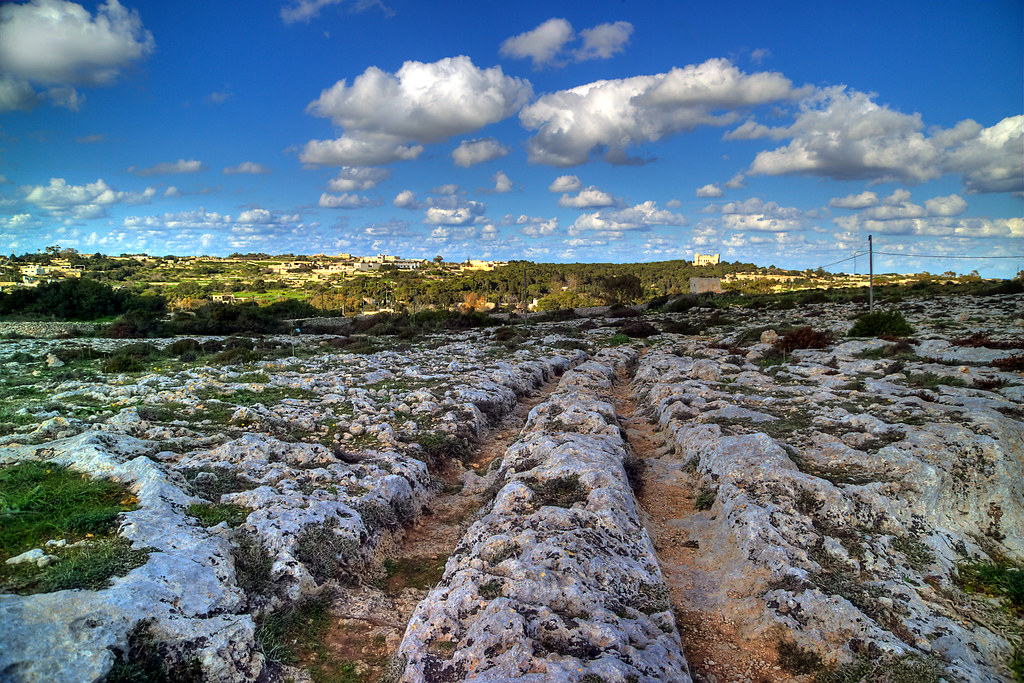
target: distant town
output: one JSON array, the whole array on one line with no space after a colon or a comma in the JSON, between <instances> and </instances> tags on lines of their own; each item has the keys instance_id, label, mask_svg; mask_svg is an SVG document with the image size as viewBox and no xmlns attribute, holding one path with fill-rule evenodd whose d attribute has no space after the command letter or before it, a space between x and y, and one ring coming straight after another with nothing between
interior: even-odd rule
<instances>
[{"instance_id":1,"label":"distant town","mask_svg":"<svg viewBox=\"0 0 1024 683\"><path fill-rule=\"evenodd\" d=\"M794 270L721 260L720 253L694 253L692 261L684 260L628 264L561 264L478 260L446 261L440 254L429 260L382 253L370 256L345 253L308 255L252 253L225 256L157 256L145 254L86 254L54 245L39 253L0 257L0 292L32 287L69 278L87 277L142 294L163 296L174 309L191 309L206 303L236 303L248 301L264 304L290 299L308 301L319 308L359 312L471 305L481 310L508 307L540 311L601 304L601 278L636 278L632 300L640 301L654 296L734 292L766 293L815 289L867 287L869 273L830 273L821 269ZM965 275L947 272L938 275L875 273L875 285L927 282L968 282L980 280L976 272Z\"/></svg>"}]
</instances>

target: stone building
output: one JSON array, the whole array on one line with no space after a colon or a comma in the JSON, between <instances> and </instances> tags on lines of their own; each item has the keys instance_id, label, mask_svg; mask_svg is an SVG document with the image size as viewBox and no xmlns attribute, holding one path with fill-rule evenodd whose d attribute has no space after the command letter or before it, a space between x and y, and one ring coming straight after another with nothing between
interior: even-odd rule
<instances>
[{"instance_id":1,"label":"stone building","mask_svg":"<svg viewBox=\"0 0 1024 683\"><path fill-rule=\"evenodd\" d=\"M694 266L700 266L717 265L720 261L720 253L712 254L705 254L695 253L693 262Z\"/></svg>"}]
</instances>

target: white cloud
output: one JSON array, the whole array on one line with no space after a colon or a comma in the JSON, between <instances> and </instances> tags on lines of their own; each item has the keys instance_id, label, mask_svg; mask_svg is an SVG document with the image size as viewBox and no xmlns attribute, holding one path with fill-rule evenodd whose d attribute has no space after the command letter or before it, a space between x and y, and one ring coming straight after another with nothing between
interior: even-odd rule
<instances>
[{"instance_id":1,"label":"white cloud","mask_svg":"<svg viewBox=\"0 0 1024 683\"><path fill-rule=\"evenodd\" d=\"M531 58L534 68L546 66L563 66L569 56L578 62L596 59L607 59L623 51L634 30L633 24L623 21L602 24L581 30L582 46L570 52L565 51L566 45L576 38L572 24L563 18L551 18L531 30L506 39L498 50L503 56L515 58Z\"/></svg>"},{"instance_id":2,"label":"white cloud","mask_svg":"<svg viewBox=\"0 0 1024 683\"><path fill-rule=\"evenodd\" d=\"M224 91L222 92L213 92L204 97L204 103L212 105L218 105L233 99L234 94L229 92Z\"/></svg>"},{"instance_id":3,"label":"white cloud","mask_svg":"<svg viewBox=\"0 0 1024 683\"><path fill-rule=\"evenodd\" d=\"M223 169L223 174L227 175L240 174L267 174L273 172L270 168L255 162L245 161L233 167L227 167Z\"/></svg>"},{"instance_id":4,"label":"white cloud","mask_svg":"<svg viewBox=\"0 0 1024 683\"><path fill-rule=\"evenodd\" d=\"M619 21L612 23L605 23L586 29L581 30L580 34L583 40L583 46L575 52L576 61L582 61L594 59L607 59L615 54L623 51L633 32L634 28L629 22Z\"/></svg>"},{"instance_id":5,"label":"white cloud","mask_svg":"<svg viewBox=\"0 0 1024 683\"><path fill-rule=\"evenodd\" d=\"M482 215L486 209L486 205L478 202L468 201L459 206L445 208L433 206L425 211L424 223L431 225L448 226L463 226L470 225L476 221L477 217Z\"/></svg>"},{"instance_id":6,"label":"white cloud","mask_svg":"<svg viewBox=\"0 0 1024 683\"><path fill-rule=\"evenodd\" d=\"M318 17L323 7L345 4L347 0L293 0L290 4L282 6L280 16L285 24L292 24L298 22L309 23L311 19ZM395 13L380 0L354 0L349 3L349 13L359 13L376 6L387 16L391 16Z\"/></svg>"},{"instance_id":7,"label":"white cloud","mask_svg":"<svg viewBox=\"0 0 1024 683\"><path fill-rule=\"evenodd\" d=\"M741 189L746 186L745 177L743 173L736 173L730 180L724 184L724 187L730 189Z\"/></svg>"},{"instance_id":8,"label":"white cloud","mask_svg":"<svg viewBox=\"0 0 1024 683\"><path fill-rule=\"evenodd\" d=\"M431 193L441 195L454 195L458 193L460 188L458 184L451 183L447 184L443 184L435 187L430 190Z\"/></svg>"},{"instance_id":9,"label":"white cloud","mask_svg":"<svg viewBox=\"0 0 1024 683\"><path fill-rule=\"evenodd\" d=\"M147 204L157 193L157 188L149 187L140 192L128 192L118 191L105 183L102 179L83 185L69 185L64 178L51 178L49 185L25 186L21 188L25 195L25 201L52 216L73 219L91 219L107 216L110 206L117 204Z\"/></svg>"},{"instance_id":10,"label":"white cloud","mask_svg":"<svg viewBox=\"0 0 1024 683\"><path fill-rule=\"evenodd\" d=\"M514 184L508 176L502 171L498 171L493 177L496 185L492 188L484 188L479 191L488 194L501 194L510 192L514 188Z\"/></svg>"},{"instance_id":11,"label":"white cloud","mask_svg":"<svg viewBox=\"0 0 1024 683\"><path fill-rule=\"evenodd\" d=\"M859 194L851 194L841 198L831 198L828 204L832 208L861 209L877 205L879 201L876 193L869 191L865 191Z\"/></svg>"},{"instance_id":12,"label":"white cloud","mask_svg":"<svg viewBox=\"0 0 1024 683\"><path fill-rule=\"evenodd\" d=\"M81 136L76 138L76 142L80 144L92 144L102 142L106 140L105 134L90 134L92 135Z\"/></svg>"},{"instance_id":13,"label":"white cloud","mask_svg":"<svg viewBox=\"0 0 1024 683\"><path fill-rule=\"evenodd\" d=\"M403 144L391 136L360 133L345 135L333 140L312 140L308 141L298 157L304 164L338 166L336 165L369 166L380 165L397 161L413 160L419 157L424 148L420 145Z\"/></svg>"},{"instance_id":14,"label":"white cloud","mask_svg":"<svg viewBox=\"0 0 1024 683\"><path fill-rule=\"evenodd\" d=\"M336 177L328 181L328 189L335 192L341 192L364 191L375 187L382 182L390 178L391 173L388 169L372 167L353 167L347 166L341 168Z\"/></svg>"},{"instance_id":15,"label":"white cloud","mask_svg":"<svg viewBox=\"0 0 1024 683\"><path fill-rule=\"evenodd\" d=\"M520 121L527 129L539 131L528 143L530 162L561 166L570 166L585 163L594 151L605 150L604 158L613 163L628 163L635 160L627 157L627 149L632 145L659 140L674 133L693 130L701 125L725 125L735 120L736 113L727 110L790 99L801 95L805 91L792 88L792 83L780 74L767 72L745 74L725 59L711 59L702 64L673 69L668 73L596 82L543 96L520 111Z\"/></svg>"},{"instance_id":16,"label":"white cloud","mask_svg":"<svg viewBox=\"0 0 1024 683\"><path fill-rule=\"evenodd\" d=\"M709 207L708 209L722 213L721 225L728 230L742 231L780 232L804 230L807 226L807 214L794 207L783 207L772 201L766 202L756 197L741 201L730 202L720 206Z\"/></svg>"},{"instance_id":17,"label":"white cloud","mask_svg":"<svg viewBox=\"0 0 1024 683\"><path fill-rule=\"evenodd\" d=\"M564 193L558 202L558 206L573 208L594 208L614 206L617 203L613 196L593 186L581 190L575 197Z\"/></svg>"},{"instance_id":18,"label":"white cloud","mask_svg":"<svg viewBox=\"0 0 1024 683\"><path fill-rule=\"evenodd\" d=\"M921 132L923 125L919 114L908 115L877 104L865 93L846 90L845 86L834 86L820 90L800 103L800 111L793 125L786 129L786 135L793 138L787 146L758 153L750 168L750 173L766 175L800 174L818 175L841 180L864 179L891 180L914 184L939 177L939 154L935 147Z\"/></svg>"},{"instance_id":19,"label":"white cloud","mask_svg":"<svg viewBox=\"0 0 1024 683\"><path fill-rule=\"evenodd\" d=\"M943 216L945 217L961 215L967 208L967 203L963 198L955 194L939 197L929 199L924 202L925 208L929 216Z\"/></svg>"},{"instance_id":20,"label":"white cloud","mask_svg":"<svg viewBox=\"0 0 1024 683\"><path fill-rule=\"evenodd\" d=\"M510 116L524 104L533 93L529 81L504 75L500 67L479 69L465 55L428 63L408 61L393 75L371 66L349 84L345 79L323 91L318 99L308 105L307 112L320 117L329 118L346 132L336 140L314 140L307 143L300 155L302 162L310 164L376 165L418 157L424 148L409 143L434 143L452 136L473 131Z\"/></svg>"},{"instance_id":21,"label":"white cloud","mask_svg":"<svg viewBox=\"0 0 1024 683\"><path fill-rule=\"evenodd\" d=\"M333 195L326 193L322 193L319 199L318 206L325 208L356 209L374 205L375 201L367 197L356 194L344 193L340 195Z\"/></svg>"},{"instance_id":22,"label":"white cloud","mask_svg":"<svg viewBox=\"0 0 1024 683\"><path fill-rule=\"evenodd\" d=\"M772 55L771 50L764 48L758 48L751 51L750 56L751 61L755 64L761 64L764 60Z\"/></svg>"},{"instance_id":23,"label":"white cloud","mask_svg":"<svg viewBox=\"0 0 1024 683\"><path fill-rule=\"evenodd\" d=\"M716 184L707 184L707 185L697 188L695 192L696 196L702 198L712 198L724 196L724 191Z\"/></svg>"},{"instance_id":24,"label":"white cloud","mask_svg":"<svg viewBox=\"0 0 1024 683\"><path fill-rule=\"evenodd\" d=\"M557 193L573 192L581 190L584 187L581 181L576 175L563 175L556 178L549 187L549 191Z\"/></svg>"},{"instance_id":25,"label":"white cloud","mask_svg":"<svg viewBox=\"0 0 1024 683\"><path fill-rule=\"evenodd\" d=\"M503 157L508 154L508 149L494 138L488 138L464 141L452 152L452 156L457 166L466 167Z\"/></svg>"},{"instance_id":26,"label":"white cloud","mask_svg":"<svg viewBox=\"0 0 1024 683\"><path fill-rule=\"evenodd\" d=\"M421 204L416 200L415 195L411 190L403 190L393 199L392 203L395 207L400 208L413 210L423 208Z\"/></svg>"},{"instance_id":27,"label":"white cloud","mask_svg":"<svg viewBox=\"0 0 1024 683\"><path fill-rule=\"evenodd\" d=\"M541 237L554 235L558 233L559 221L557 217L547 219L539 217L533 217L525 215L521 215L517 217L507 216L503 222L516 225L522 234L532 237Z\"/></svg>"},{"instance_id":28,"label":"white cloud","mask_svg":"<svg viewBox=\"0 0 1024 683\"><path fill-rule=\"evenodd\" d=\"M163 162L147 168L138 169L133 166L128 168L126 172L142 177L167 174L175 174L194 173L207 170L205 166L201 162L194 159L186 160L181 159L175 162Z\"/></svg>"},{"instance_id":29,"label":"white cloud","mask_svg":"<svg viewBox=\"0 0 1024 683\"><path fill-rule=\"evenodd\" d=\"M943 168L948 171L962 174L965 190L970 193L1007 192L1024 192L1024 114L1004 119L992 127L984 128L972 120L963 121L954 128L935 135L939 144L949 143L949 148L944 152Z\"/></svg>"},{"instance_id":30,"label":"white cloud","mask_svg":"<svg viewBox=\"0 0 1024 683\"><path fill-rule=\"evenodd\" d=\"M682 206L682 202L677 199L669 199L665 204L666 208L672 209L674 208L678 208Z\"/></svg>"},{"instance_id":31,"label":"white cloud","mask_svg":"<svg viewBox=\"0 0 1024 683\"><path fill-rule=\"evenodd\" d=\"M666 210L659 210L654 201L647 201L629 208L614 210L604 209L593 213L583 214L577 218L572 227L569 235L575 235L584 230L592 230L606 232L617 232L631 230L645 230L655 226L678 226L683 225L687 222L682 215L672 213Z\"/></svg>"},{"instance_id":32,"label":"white cloud","mask_svg":"<svg viewBox=\"0 0 1024 683\"><path fill-rule=\"evenodd\" d=\"M95 18L81 5L63 0L35 0L27 3L3 3L0 7L0 111L31 108L38 100L31 83L49 87L47 94L57 105L77 109L82 99L71 86L106 86L115 82L124 69L147 57L154 49L153 36L144 28L137 12L125 8L116 0L110 0L98 7Z\"/></svg>"},{"instance_id":33,"label":"white cloud","mask_svg":"<svg viewBox=\"0 0 1024 683\"><path fill-rule=\"evenodd\" d=\"M551 18L530 31L519 34L505 40L500 47L499 52L504 56L516 58L531 58L535 69L552 62L565 44L574 38L574 32L570 22L561 18Z\"/></svg>"},{"instance_id":34,"label":"white cloud","mask_svg":"<svg viewBox=\"0 0 1024 683\"><path fill-rule=\"evenodd\" d=\"M0 72L0 113L8 111L31 111L38 103L38 97L32 86L26 82L4 74Z\"/></svg>"}]
</instances>

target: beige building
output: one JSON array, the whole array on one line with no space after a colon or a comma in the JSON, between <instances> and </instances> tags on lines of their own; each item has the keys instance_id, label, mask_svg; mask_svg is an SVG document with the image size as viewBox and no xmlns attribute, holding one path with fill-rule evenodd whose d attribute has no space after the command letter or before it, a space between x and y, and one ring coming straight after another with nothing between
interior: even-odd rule
<instances>
[{"instance_id":1,"label":"beige building","mask_svg":"<svg viewBox=\"0 0 1024 683\"><path fill-rule=\"evenodd\" d=\"M706 266L719 264L720 260L720 254L705 254L695 253L693 262L694 266Z\"/></svg>"}]
</instances>

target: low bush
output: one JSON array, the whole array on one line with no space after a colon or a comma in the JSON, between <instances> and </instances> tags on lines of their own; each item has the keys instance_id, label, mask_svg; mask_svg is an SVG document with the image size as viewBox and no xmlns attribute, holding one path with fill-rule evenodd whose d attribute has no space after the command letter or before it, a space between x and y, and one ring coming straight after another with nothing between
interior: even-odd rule
<instances>
[{"instance_id":1,"label":"low bush","mask_svg":"<svg viewBox=\"0 0 1024 683\"><path fill-rule=\"evenodd\" d=\"M773 345L778 349L785 352L789 352L799 349L817 349L824 348L831 344L833 340L832 336L828 333L817 331L808 326L796 329L788 332L776 340Z\"/></svg>"},{"instance_id":2,"label":"low bush","mask_svg":"<svg viewBox=\"0 0 1024 683\"><path fill-rule=\"evenodd\" d=\"M905 337L911 335L914 331L899 310L868 313L858 317L848 334L852 337Z\"/></svg>"},{"instance_id":3,"label":"low bush","mask_svg":"<svg viewBox=\"0 0 1024 683\"><path fill-rule=\"evenodd\" d=\"M695 510L702 511L711 509L717 497L717 487L702 486L698 494L695 499L694 506Z\"/></svg>"},{"instance_id":4,"label":"low bush","mask_svg":"<svg viewBox=\"0 0 1024 683\"><path fill-rule=\"evenodd\" d=\"M631 338L646 338L660 333L658 329L650 323L645 321L636 320L628 323L622 327L622 333Z\"/></svg>"}]
</instances>

